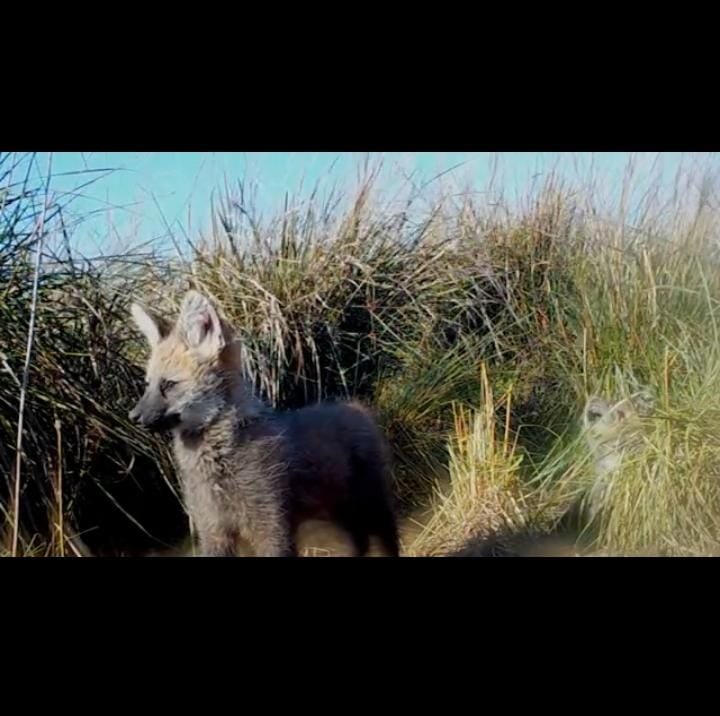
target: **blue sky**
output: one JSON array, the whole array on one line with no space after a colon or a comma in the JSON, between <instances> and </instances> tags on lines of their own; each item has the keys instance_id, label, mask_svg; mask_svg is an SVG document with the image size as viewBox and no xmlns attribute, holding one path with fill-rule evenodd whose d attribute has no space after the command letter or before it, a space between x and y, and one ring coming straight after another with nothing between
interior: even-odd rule
<instances>
[{"instance_id":1,"label":"blue sky","mask_svg":"<svg viewBox=\"0 0 720 716\"><path fill-rule=\"evenodd\" d=\"M177 235L185 231L194 236L209 223L211 193L244 179L256 187L258 204L265 213L281 209L286 193L305 195L317 184L323 192L334 186L350 189L356 184L359 169L368 154L308 152L286 153L255 152L239 153L186 152L179 153L88 152L84 153L53 153L52 158L54 191L79 194L72 204L76 215L88 217L75 230L74 242L87 255L100 253L124 242L140 242L167 235L167 223ZM495 186L508 194L523 193L532 182L554 168L569 178L586 175L592 165L611 187L619 182L630 158L627 153L563 154L535 153L498 153L391 152L369 154L370 162L382 160L385 185L390 192L393 182L411 174L418 183L440 175L446 186L481 189L486 186L495 166L498 170ZM634 160L640 172L660 169L668 178L674 174L682 158L678 153L634 155ZM92 186L78 189L89 177L63 174L87 169L107 169ZM41 168L46 166L47 155L38 156ZM702 161L716 161L707 154Z\"/></svg>"}]
</instances>

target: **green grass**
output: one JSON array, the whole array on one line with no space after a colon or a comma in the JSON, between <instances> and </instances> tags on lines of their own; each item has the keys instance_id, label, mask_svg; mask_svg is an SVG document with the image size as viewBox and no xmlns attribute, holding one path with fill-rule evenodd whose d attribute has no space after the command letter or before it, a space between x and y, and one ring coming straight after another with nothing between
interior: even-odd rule
<instances>
[{"instance_id":1,"label":"green grass","mask_svg":"<svg viewBox=\"0 0 720 716\"><path fill-rule=\"evenodd\" d=\"M612 478L597 521L577 525L590 549L605 553L707 554L718 549L720 442L720 369L718 334L717 214L711 193L682 196L669 208L636 212L631 224L625 207L603 212L583 187L564 187L553 179L521 205L499 207L496 201L441 196L390 210L368 180L355 197L332 197L263 221L238 189L223 198L209 231L175 260L149 253L108 258L94 267L58 261L41 275L23 447L21 519L23 551L41 554L60 552L66 532L83 531L106 554L138 553L181 541L186 531L166 444L134 429L125 418L141 385L144 346L127 319L129 299L138 298L172 314L189 286L213 295L237 328L245 350L247 374L271 404L290 408L328 397L360 397L374 406L393 447L395 489L404 515L424 514L422 528L404 545L409 554L447 554L475 541L511 541L523 535L533 538L560 530L581 504L595 477L579 421L587 397L596 393L616 402L646 387L656 394L654 413L642 420L640 443ZM25 188L20 198L3 207L0 342L11 372L0 373L0 467L10 476L2 499L6 550L14 509L12 495L19 388L30 310L34 240L28 229L43 187ZM58 226L51 218L46 229L50 238ZM62 509L57 488L62 479Z\"/></svg>"}]
</instances>

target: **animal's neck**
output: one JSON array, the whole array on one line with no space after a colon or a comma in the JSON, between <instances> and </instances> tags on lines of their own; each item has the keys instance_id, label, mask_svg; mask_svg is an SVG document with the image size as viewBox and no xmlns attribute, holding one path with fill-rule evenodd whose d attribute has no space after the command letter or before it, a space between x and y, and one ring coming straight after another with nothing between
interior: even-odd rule
<instances>
[{"instance_id":1,"label":"animal's neck","mask_svg":"<svg viewBox=\"0 0 720 716\"><path fill-rule=\"evenodd\" d=\"M268 407L255 395L250 383L242 378L236 378L232 383L230 387L230 402L227 408L236 415L246 416L248 418L252 418L266 411Z\"/></svg>"},{"instance_id":2,"label":"animal's neck","mask_svg":"<svg viewBox=\"0 0 720 716\"><path fill-rule=\"evenodd\" d=\"M190 428L181 426L175 432L176 444L186 449L196 449L204 443L211 442L216 444L225 440L230 440L243 428L267 416L269 409L262 401L255 396L249 383L238 378L230 384L226 400L213 411L212 417L204 424Z\"/></svg>"}]
</instances>

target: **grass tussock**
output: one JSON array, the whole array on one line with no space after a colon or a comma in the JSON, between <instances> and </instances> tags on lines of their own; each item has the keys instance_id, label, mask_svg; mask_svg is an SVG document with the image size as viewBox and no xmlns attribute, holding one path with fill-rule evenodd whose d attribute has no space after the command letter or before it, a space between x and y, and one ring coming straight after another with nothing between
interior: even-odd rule
<instances>
[{"instance_id":1,"label":"grass tussock","mask_svg":"<svg viewBox=\"0 0 720 716\"><path fill-rule=\"evenodd\" d=\"M529 530L532 517L529 496L524 488L520 472L522 457L518 452L516 441L510 430L509 420L512 394L509 390L496 401L484 365L481 371L482 389L476 409L457 407L454 414L454 425L448 448L449 461L447 483L438 487L430 506L429 519L413 540L410 548L413 554L420 556L435 556L452 554L470 543L490 542L499 535ZM503 432L497 413L501 405L507 418Z\"/></svg>"},{"instance_id":2,"label":"grass tussock","mask_svg":"<svg viewBox=\"0 0 720 716\"><path fill-rule=\"evenodd\" d=\"M77 263L59 254L51 241L61 229L62 204L54 203L43 182L34 183L26 176L15 182L11 155L4 155L5 204L0 203L0 504L0 548L5 554L44 555L75 555L84 542L96 554L138 554L164 542L171 544L185 531L186 519L177 497L172 468L164 442L147 436L126 420L129 407L141 392L142 368L133 361L135 339L127 320L127 296L138 290L145 279L142 269L153 257L129 255L92 264ZM45 240L38 273L35 269L35 257L39 242L39 216L44 211ZM26 378L21 449L18 465L17 442L22 388ZM31 354L26 377L25 363L31 321L33 317ZM37 275L36 302L32 300Z\"/></svg>"}]
</instances>

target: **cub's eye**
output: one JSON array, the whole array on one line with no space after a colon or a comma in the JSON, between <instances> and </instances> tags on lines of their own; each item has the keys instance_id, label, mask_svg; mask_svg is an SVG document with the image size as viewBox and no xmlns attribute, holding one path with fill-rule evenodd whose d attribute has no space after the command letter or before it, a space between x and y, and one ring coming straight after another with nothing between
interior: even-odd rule
<instances>
[{"instance_id":1,"label":"cub's eye","mask_svg":"<svg viewBox=\"0 0 720 716\"><path fill-rule=\"evenodd\" d=\"M161 384L160 389L163 394L167 391L170 390L177 385L177 381L167 380L163 380Z\"/></svg>"}]
</instances>

